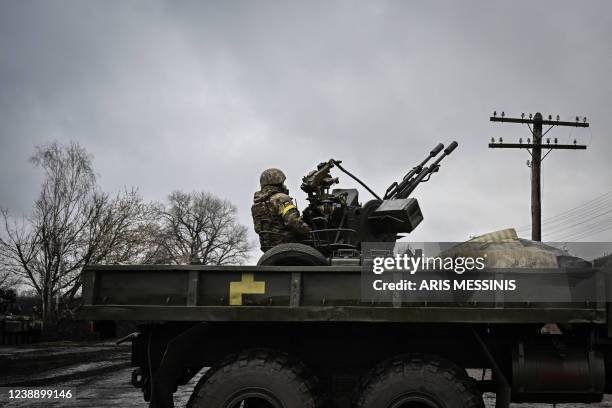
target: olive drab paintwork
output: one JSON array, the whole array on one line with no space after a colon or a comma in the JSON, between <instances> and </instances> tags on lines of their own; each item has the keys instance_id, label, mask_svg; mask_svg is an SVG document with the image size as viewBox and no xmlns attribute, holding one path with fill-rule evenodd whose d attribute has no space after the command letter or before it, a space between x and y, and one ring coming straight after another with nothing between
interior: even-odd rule
<instances>
[{"instance_id":1,"label":"olive drab paintwork","mask_svg":"<svg viewBox=\"0 0 612 408\"><path fill-rule=\"evenodd\" d=\"M298 242L308 238L310 233L310 228L302 219L298 210L284 185L285 176L281 170L272 168L264 171L260 178L261 189L254 194L253 204L251 208L255 231L259 235L261 250L265 251L279 244L291 242Z\"/></svg>"},{"instance_id":2,"label":"olive drab paintwork","mask_svg":"<svg viewBox=\"0 0 612 408\"><path fill-rule=\"evenodd\" d=\"M226 356L254 355L245 366L256 367L220 400L240 402L234 389L268 384L260 381L260 350L295 354L304 364L324 373L321 388L335 408L350 408L355 388L366 389L358 401L374 401L370 386L356 388L372 371L377 385L381 366L383 375L396 367L392 356L404 356L408 350L422 369L430 368L431 355L449 358L449 369L439 372L443 387L473 387L463 407L483 407L481 392L496 392L496 408L510 408L510 402L598 402L612 386L605 375L612 356L612 309L600 289L592 301L560 302L515 301L514 297L499 291L481 301L472 301L472 291L433 302L398 295L399 288L375 298L363 292L372 277L369 259L376 255L361 243L387 243L391 255L399 234L409 233L424 219L417 202L411 195L415 188L440 170L440 161L458 145L454 141L434 163L426 164L444 149L441 143L424 160L399 181L391 184L382 199L335 160L322 163L304 178L301 189L308 194L309 205L303 209L303 220L284 184L286 177L278 168L263 171L251 210L263 251L283 243L300 241L315 248L330 261L324 265L88 265L83 268L82 306L78 313L81 320L114 320L139 321L139 333L122 339L132 341L132 384L141 390L151 407L172 407L175 387L190 380L200 367L212 367L210 372L224 372L236 363ZM438 256L487 256L492 267L510 270L492 271L505 280L512 272L540 274L565 259L573 263L577 260L547 245L518 238L512 229L482 235L441 252ZM367 189L376 198L361 204L357 189L330 189L337 181L328 171L335 166ZM491 378L476 383L465 374L465 369L476 367L491 371ZM197 384L191 402L207 392L207 376ZM584 285L584 268L580 268L565 280ZM610 288L611 273L607 273L594 283ZM278 253L296 251L297 244L278 247ZM556 327L556 335L544 334L546 326ZM390 403L366 405L389 406L399 400L394 394ZM397 284L400 274L393 273L387 278ZM397 392L412 390L398 385ZM346 332L355 340L347 343ZM439 243L436 252L449 243ZM609 259L599 261L608 266Z\"/></svg>"}]
</instances>

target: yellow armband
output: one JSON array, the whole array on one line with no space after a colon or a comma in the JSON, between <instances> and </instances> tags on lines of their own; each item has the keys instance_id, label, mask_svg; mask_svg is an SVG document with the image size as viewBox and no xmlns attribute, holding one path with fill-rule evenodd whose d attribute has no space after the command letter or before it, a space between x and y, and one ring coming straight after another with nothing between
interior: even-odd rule
<instances>
[{"instance_id":1,"label":"yellow armband","mask_svg":"<svg viewBox=\"0 0 612 408\"><path fill-rule=\"evenodd\" d=\"M288 212L293 209L296 209L295 205L294 205L290 203L288 205L284 206L282 210L281 211L281 216L283 216L284 217L287 213Z\"/></svg>"}]
</instances>

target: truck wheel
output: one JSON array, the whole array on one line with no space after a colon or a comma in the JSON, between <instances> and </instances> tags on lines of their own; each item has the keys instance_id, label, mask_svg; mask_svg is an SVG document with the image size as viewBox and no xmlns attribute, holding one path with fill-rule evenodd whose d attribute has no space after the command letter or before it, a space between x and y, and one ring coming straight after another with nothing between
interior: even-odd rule
<instances>
[{"instance_id":1,"label":"truck wheel","mask_svg":"<svg viewBox=\"0 0 612 408\"><path fill-rule=\"evenodd\" d=\"M280 244L270 249L264 253L258 261L257 265L268 266L278 265L285 266L323 266L328 265L328 260L316 249L304 244L296 243L286 243L284 244Z\"/></svg>"},{"instance_id":2,"label":"truck wheel","mask_svg":"<svg viewBox=\"0 0 612 408\"><path fill-rule=\"evenodd\" d=\"M187 408L316 408L322 406L317 391L318 382L315 377L308 375L303 364L291 360L286 354L264 349L256 349L242 352L228 357L216 367L209 370L200 380L196 386L187 404Z\"/></svg>"},{"instance_id":3,"label":"truck wheel","mask_svg":"<svg viewBox=\"0 0 612 408\"><path fill-rule=\"evenodd\" d=\"M360 385L360 391L356 402L354 406L358 408L484 408L482 396L473 380L468 376L466 372L453 363L439 357L421 354L412 354L391 359L380 364L365 377Z\"/></svg>"}]
</instances>

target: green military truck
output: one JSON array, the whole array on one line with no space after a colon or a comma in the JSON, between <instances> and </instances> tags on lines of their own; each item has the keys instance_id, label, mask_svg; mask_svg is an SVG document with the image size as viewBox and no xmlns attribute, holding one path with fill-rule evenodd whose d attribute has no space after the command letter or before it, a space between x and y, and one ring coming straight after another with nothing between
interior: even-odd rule
<instances>
[{"instance_id":1,"label":"green military truck","mask_svg":"<svg viewBox=\"0 0 612 408\"><path fill-rule=\"evenodd\" d=\"M510 401L573 402L598 402L612 387L610 375L612 320L606 303L570 305L498 305L487 307L476 305L390 305L364 304L360 299L360 266L169 266L95 266L85 269L83 317L94 320L130 320L142 322L138 334L132 337L133 384L141 389L152 407L172 406L172 393L204 367L211 367L197 384L189 402L192 407L236 408L243 407L483 407L482 392L489 391L497 393L497 407L507 407ZM561 334L542 334L543 325L553 322L567 329ZM476 380L467 376L466 369L488 370L492 375Z\"/></svg>"},{"instance_id":2,"label":"green military truck","mask_svg":"<svg viewBox=\"0 0 612 408\"><path fill-rule=\"evenodd\" d=\"M428 167L424 165L444 148L440 144L400 182L391 185L384 196L359 205L356 190L328 190L337 181L329 176L329 169L341 162L330 160L304 178L303 190L309 193L310 206L303 213L313 230L311 242L278 245L265 253L256 266L161 265L95 265L84 268L82 318L92 320L107 331L112 321L138 321L140 330L124 339L132 341L132 384L142 390L145 399L154 408L173 406L173 393L206 367L191 396L187 406L205 408L295 408L299 407L372 408L483 408L483 392L495 392L497 408L508 407L511 401L558 402L595 402L612 389L612 318L605 297L585 302L559 303L501 302L407 302L394 297L385 302L368 301L362 295L364 242L394 242L400 234L410 232L424 219L415 199L408 197L418 183L428 180L438 169L441 158ZM542 329L550 325L562 328L552 334ZM457 146L455 142L444 151L443 158ZM595 263L610 262L605 257Z\"/></svg>"}]
</instances>

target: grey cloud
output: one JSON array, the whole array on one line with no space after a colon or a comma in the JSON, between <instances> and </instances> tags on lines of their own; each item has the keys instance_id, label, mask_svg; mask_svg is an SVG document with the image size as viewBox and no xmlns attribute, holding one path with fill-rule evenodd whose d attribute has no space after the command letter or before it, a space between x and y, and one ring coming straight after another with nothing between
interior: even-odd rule
<instances>
[{"instance_id":1,"label":"grey cloud","mask_svg":"<svg viewBox=\"0 0 612 408\"><path fill-rule=\"evenodd\" d=\"M272 165L286 169L290 179L289 186L303 207L305 201L299 190L300 177L320 161L335 157L381 192L439 141L459 140L460 147L430 183L415 191L427 218L411 238L415 240L460 240L474 233L529 223L529 177L526 152L489 150L486 144L492 135L509 140L527 137L527 129L516 125L492 125L487 118L494 108L515 114L540 110L567 118L586 113L592 122L591 130L554 129L551 134L563 140L577 138L591 144L587 152L553 152L544 165L544 214L561 212L609 190L611 145L605 132L610 126L612 54L608 43L612 35L611 7L608 2L492 2L488 1L386 2L96 2L65 1L61 2L1 2L0 11L0 204L19 212L27 211L37 190L39 176L26 161L35 145L51 139L79 141L94 154L102 186L110 191L135 184L148 199L161 199L174 188L210 190L237 203L243 223L250 223L249 206L261 170ZM612 239L610 230L594 238ZM344 187L353 184L344 176Z\"/></svg>"}]
</instances>

